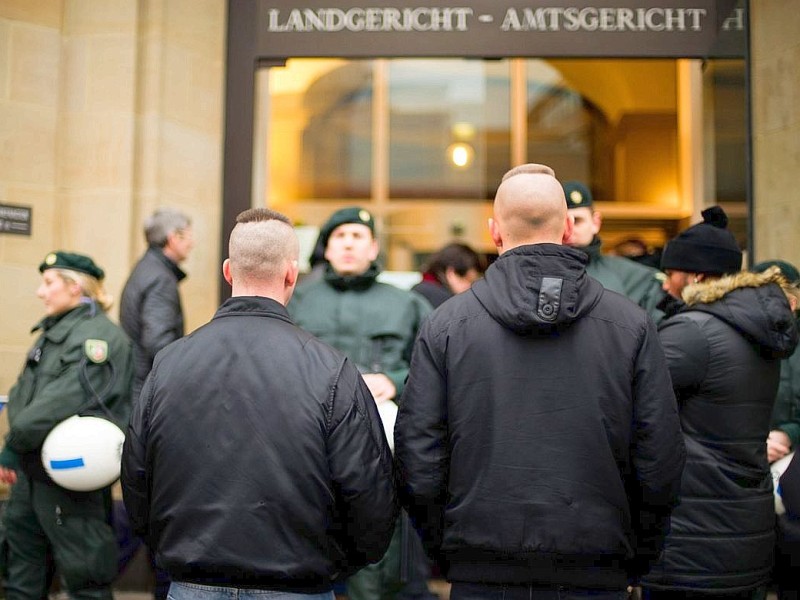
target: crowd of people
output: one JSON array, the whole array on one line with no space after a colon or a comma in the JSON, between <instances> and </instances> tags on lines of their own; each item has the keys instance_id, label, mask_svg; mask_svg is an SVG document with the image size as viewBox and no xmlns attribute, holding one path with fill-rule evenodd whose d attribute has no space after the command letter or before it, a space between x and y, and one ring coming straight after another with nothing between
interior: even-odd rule
<instances>
[{"instance_id":1,"label":"crowd of people","mask_svg":"<svg viewBox=\"0 0 800 600\"><path fill-rule=\"evenodd\" d=\"M154 567L156 600L280 597L284 599L429 600L431 571L451 582L450 599L623 600L634 594L648 600L759 600L773 584L782 600L796 600L800 586L800 462L791 460L800 436L799 272L785 260L769 260L743 271L741 251L720 206L704 209L701 220L667 242L657 267L601 252L601 216L585 183L559 181L550 167L530 163L513 168L499 181L488 230L498 255L492 262L464 242L447 243L422 264L422 281L408 291L379 281L380 250L374 215L360 206L336 210L319 229L312 277L299 273L299 241L287 216L262 207L239 214L221 270L232 291L208 323L186 336L179 287L194 242L190 218L179 210L159 209L143 224L147 248L122 289L119 327L108 318L103 269L88 255L53 251L39 265L44 316L8 401L9 432L0 454L0 481L11 486L0 535L0 570L9 600L45 598L54 581L73 598L112 598L112 582L143 543ZM124 504L114 508L109 484L79 492L59 485L42 464L41 448L55 426L74 415L102 417L125 431L120 472ZM773 482L770 463L789 467Z\"/></svg>"}]
</instances>

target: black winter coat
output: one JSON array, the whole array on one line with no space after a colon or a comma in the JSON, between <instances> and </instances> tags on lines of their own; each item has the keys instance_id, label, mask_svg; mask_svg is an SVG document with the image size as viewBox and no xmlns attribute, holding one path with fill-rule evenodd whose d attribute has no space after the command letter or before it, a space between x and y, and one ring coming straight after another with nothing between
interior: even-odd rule
<instances>
[{"instance_id":1,"label":"black winter coat","mask_svg":"<svg viewBox=\"0 0 800 600\"><path fill-rule=\"evenodd\" d=\"M687 459L681 490L681 503L672 516L672 526L662 558L643 583L651 588L719 593L746 592L766 582L770 573L775 519L772 480L767 462L766 445L772 408L779 379L780 358L789 356L797 343L797 326L785 295L770 275L745 273L695 285L684 290L685 307L662 323L659 330L677 397L687 450Z\"/></svg>"},{"instance_id":2,"label":"black winter coat","mask_svg":"<svg viewBox=\"0 0 800 600\"><path fill-rule=\"evenodd\" d=\"M158 563L176 580L308 593L331 590L333 580L382 557L391 539L397 510L391 457L376 406L365 383L349 360L292 323L284 307L271 299L239 296L225 301L211 322L160 352L134 409L124 447L122 477L124 500L134 528L155 551Z\"/></svg>"},{"instance_id":3,"label":"black winter coat","mask_svg":"<svg viewBox=\"0 0 800 600\"><path fill-rule=\"evenodd\" d=\"M423 325L413 352L411 368L395 428L395 450L402 501L420 529L429 550L443 562L452 581L533 583L619 589L645 570L661 549L671 507L676 497L685 455L674 396L654 324L642 309L585 274L586 253L563 246L540 243L505 251L471 289L443 303Z\"/></svg>"},{"instance_id":4,"label":"black winter coat","mask_svg":"<svg viewBox=\"0 0 800 600\"><path fill-rule=\"evenodd\" d=\"M137 398L144 382L152 366L155 355L166 346L184 335L184 318L177 285L186 275L179 267L163 254L161 249L152 247L147 251L134 268L123 289L120 305L120 324L134 343L135 368L132 398Z\"/></svg>"}]
</instances>

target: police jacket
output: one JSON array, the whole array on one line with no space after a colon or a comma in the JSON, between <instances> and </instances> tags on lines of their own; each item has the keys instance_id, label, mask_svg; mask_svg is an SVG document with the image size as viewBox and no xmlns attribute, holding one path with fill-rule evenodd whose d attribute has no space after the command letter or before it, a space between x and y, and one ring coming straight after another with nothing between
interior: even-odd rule
<instances>
[{"instance_id":1,"label":"police jacket","mask_svg":"<svg viewBox=\"0 0 800 600\"><path fill-rule=\"evenodd\" d=\"M88 301L67 312L43 320L32 330L42 332L27 357L21 374L9 393L8 414L10 428L0 464L14 468L21 467L26 475L40 481L49 481L40 459L41 446L53 427L69 417L76 415L106 417L124 430L130 411L130 398L133 369L132 343L121 329L110 321L94 302ZM16 465L12 464L15 456L21 461Z\"/></svg>"},{"instance_id":2,"label":"police jacket","mask_svg":"<svg viewBox=\"0 0 800 600\"><path fill-rule=\"evenodd\" d=\"M124 500L134 528L155 551L158 563L175 580L308 593L330 590L334 579L381 558L391 538L397 507L392 476L392 460L373 398L354 366L345 357L294 325L281 304L262 297L236 297L226 300L209 323L159 353L139 399L135 403L123 451L122 481Z\"/></svg>"},{"instance_id":3,"label":"police jacket","mask_svg":"<svg viewBox=\"0 0 800 600\"><path fill-rule=\"evenodd\" d=\"M601 241L599 237L595 237L590 246L579 248L589 255L589 262L586 269L587 273L602 283L605 288L619 293L627 297L646 310L657 324L664 318L663 312L658 309L658 304L666 295L662 288L664 277L662 273L656 269L635 262L629 259L622 257L604 255L601 251Z\"/></svg>"},{"instance_id":4,"label":"police jacket","mask_svg":"<svg viewBox=\"0 0 800 600\"><path fill-rule=\"evenodd\" d=\"M643 572L661 549L670 510L677 495L684 453L674 396L654 323L642 309L585 274L586 254L554 243L520 246L503 253L471 289L443 303L423 325L417 341L395 429L395 449L402 502L418 526L431 553L440 558L453 581L532 583L618 589Z\"/></svg>"},{"instance_id":5,"label":"police jacket","mask_svg":"<svg viewBox=\"0 0 800 600\"><path fill-rule=\"evenodd\" d=\"M186 277L185 273L158 248L150 247L133 269L123 289L120 306L120 324L134 342L136 366L135 365L134 397L137 397L143 383L152 365L154 357L162 348L184 335L184 318L177 284Z\"/></svg>"},{"instance_id":6,"label":"police jacket","mask_svg":"<svg viewBox=\"0 0 800 600\"><path fill-rule=\"evenodd\" d=\"M402 391L408 370L412 345L422 320L432 309L426 300L419 295L377 281L379 269L373 264L365 273L357 276L339 276L328 264L323 278L298 288L287 308L297 324L348 356L357 366L362 373L383 373L392 380L399 396Z\"/></svg>"},{"instance_id":7,"label":"police jacket","mask_svg":"<svg viewBox=\"0 0 800 600\"><path fill-rule=\"evenodd\" d=\"M680 505L672 515L672 526L661 561L653 569L643 584L658 589L726 593L744 592L765 583L769 577L775 520L772 481L767 462L766 445L773 402L778 382L781 358L789 355L797 343L797 326L783 291L767 274L744 273L694 285L684 290L685 307L662 323L659 330L676 394L687 450L687 461L683 476Z\"/></svg>"}]
</instances>

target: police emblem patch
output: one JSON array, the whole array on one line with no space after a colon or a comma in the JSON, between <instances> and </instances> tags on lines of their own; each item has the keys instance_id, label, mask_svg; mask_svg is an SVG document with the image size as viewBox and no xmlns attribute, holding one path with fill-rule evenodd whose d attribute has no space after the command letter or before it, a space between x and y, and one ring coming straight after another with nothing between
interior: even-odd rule
<instances>
[{"instance_id":1,"label":"police emblem patch","mask_svg":"<svg viewBox=\"0 0 800 600\"><path fill-rule=\"evenodd\" d=\"M581 192L577 190L573 190L570 194L570 199L573 204L579 204L582 202L583 198Z\"/></svg>"},{"instance_id":2,"label":"police emblem patch","mask_svg":"<svg viewBox=\"0 0 800 600\"><path fill-rule=\"evenodd\" d=\"M97 339L86 339L84 346L84 350L88 359L97 364L103 364L108 358L108 344L106 341Z\"/></svg>"},{"instance_id":3,"label":"police emblem patch","mask_svg":"<svg viewBox=\"0 0 800 600\"><path fill-rule=\"evenodd\" d=\"M371 217L370 213L363 209L359 211L359 217L364 223L368 223Z\"/></svg>"},{"instance_id":4,"label":"police emblem patch","mask_svg":"<svg viewBox=\"0 0 800 600\"><path fill-rule=\"evenodd\" d=\"M57 256L55 253L51 253L46 256L46 257L44 261L46 265L52 265L56 263L57 261Z\"/></svg>"}]
</instances>

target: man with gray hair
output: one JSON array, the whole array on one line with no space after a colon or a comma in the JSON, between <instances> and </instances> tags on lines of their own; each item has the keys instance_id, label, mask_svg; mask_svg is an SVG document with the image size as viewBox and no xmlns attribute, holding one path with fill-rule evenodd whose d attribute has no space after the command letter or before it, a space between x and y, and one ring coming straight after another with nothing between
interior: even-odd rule
<instances>
[{"instance_id":1,"label":"man with gray hair","mask_svg":"<svg viewBox=\"0 0 800 600\"><path fill-rule=\"evenodd\" d=\"M134 406L123 451L122 480L124 500L136 532L155 550L158 563L172 579L169 595L176 600L261 597L269 591L288 599L333 599L332 583L384 555L392 535L397 511L391 454L369 389L351 360L295 325L285 308L297 284L299 244L289 219L264 207L241 212L229 240L229 258L223 262L223 275L232 288L232 297L223 303L209 323L160 352Z\"/></svg>"},{"instance_id":2,"label":"man with gray hair","mask_svg":"<svg viewBox=\"0 0 800 600\"><path fill-rule=\"evenodd\" d=\"M162 207L145 220L143 231L149 248L135 266L123 289L120 310L120 324L135 344L135 371L133 387L133 398L138 397L145 379L151 368L155 355L164 347L184 335L184 318L177 284L187 276L178 265L187 259L193 247L191 221L183 212Z\"/></svg>"},{"instance_id":3,"label":"man with gray hair","mask_svg":"<svg viewBox=\"0 0 800 600\"><path fill-rule=\"evenodd\" d=\"M131 273L123 289L120 305L120 325L133 341L135 367L131 398L138 398L143 384L152 366L155 355L166 346L184 335L184 317L178 287L187 274L178 266L187 259L194 245L190 218L185 214L173 208L159 208L145 220L143 229L148 248ZM115 510L115 523L120 544L119 570L123 572L138 550L141 542L130 538L127 528L127 517L120 503ZM155 600L162 600L166 598L169 582L164 573L156 568Z\"/></svg>"}]
</instances>

